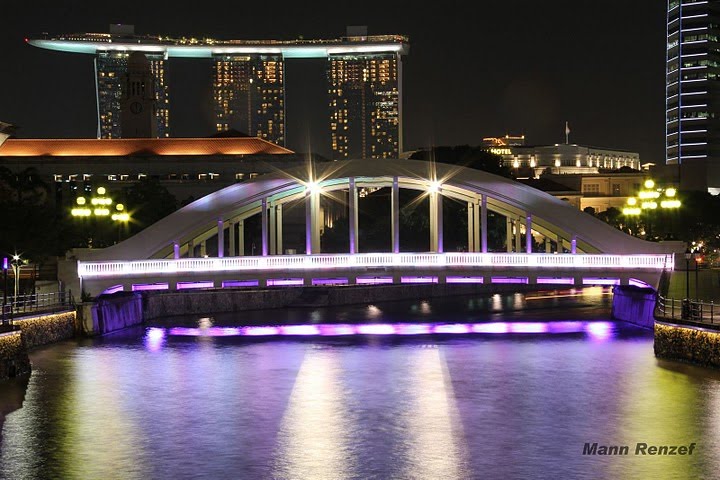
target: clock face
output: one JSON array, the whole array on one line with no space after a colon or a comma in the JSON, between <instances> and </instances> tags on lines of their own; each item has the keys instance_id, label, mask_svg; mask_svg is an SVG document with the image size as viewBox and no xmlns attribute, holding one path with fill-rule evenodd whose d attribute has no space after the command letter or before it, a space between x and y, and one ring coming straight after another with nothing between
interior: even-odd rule
<instances>
[{"instance_id":1,"label":"clock face","mask_svg":"<svg viewBox=\"0 0 720 480\"><path fill-rule=\"evenodd\" d=\"M142 112L143 108L141 103L139 102L132 102L130 105L130 111L135 114Z\"/></svg>"}]
</instances>

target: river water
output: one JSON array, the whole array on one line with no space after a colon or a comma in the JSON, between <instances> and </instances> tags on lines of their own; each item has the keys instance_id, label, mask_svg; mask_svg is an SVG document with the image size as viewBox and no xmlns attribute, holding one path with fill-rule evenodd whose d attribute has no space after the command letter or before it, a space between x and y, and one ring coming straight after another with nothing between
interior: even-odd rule
<instances>
[{"instance_id":1,"label":"river water","mask_svg":"<svg viewBox=\"0 0 720 480\"><path fill-rule=\"evenodd\" d=\"M609 320L609 294L599 289L561 291L559 297L539 294L497 296L486 298L461 297L338 308L273 310L201 320L192 316L95 339L67 341L31 352L33 372L29 380L5 384L0 399L7 414L2 429L0 471L6 479L350 479L679 478L717 478L720 466L720 375L715 371L655 359L650 331ZM315 325L392 324L396 332L412 333L397 325L434 323L460 325L493 324L492 329L448 328L434 335L243 336L234 334L240 324L269 325L303 322ZM634 455L637 442L653 445L695 445L692 455L674 456ZM584 444L629 445L630 455L583 455Z\"/></svg>"}]
</instances>

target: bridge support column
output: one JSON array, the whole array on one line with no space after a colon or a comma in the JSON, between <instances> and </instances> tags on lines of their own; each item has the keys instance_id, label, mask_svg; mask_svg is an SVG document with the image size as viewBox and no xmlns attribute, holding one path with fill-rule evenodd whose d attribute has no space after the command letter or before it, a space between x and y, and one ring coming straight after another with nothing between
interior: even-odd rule
<instances>
[{"instance_id":1,"label":"bridge support column","mask_svg":"<svg viewBox=\"0 0 720 480\"><path fill-rule=\"evenodd\" d=\"M187 257L189 258L193 258L194 256L194 240L192 239L188 241L188 253Z\"/></svg>"},{"instance_id":2,"label":"bridge support column","mask_svg":"<svg viewBox=\"0 0 720 480\"><path fill-rule=\"evenodd\" d=\"M482 194L481 201L481 209L480 213L481 217L481 249L482 253L488 253L487 236L488 229L487 226L487 196Z\"/></svg>"},{"instance_id":3,"label":"bridge support column","mask_svg":"<svg viewBox=\"0 0 720 480\"><path fill-rule=\"evenodd\" d=\"M236 223L233 221L229 221L228 227L229 241L229 247L228 256L237 256L236 245Z\"/></svg>"},{"instance_id":4,"label":"bridge support column","mask_svg":"<svg viewBox=\"0 0 720 480\"><path fill-rule=\"evenodd\" d=\"M443 252L443 228L442 205L442 196L440 192L432 192L429 199L430 209L429 215L430 223L430 250L434 252L441 253Z\"/></svg>"},{"instance_id":5,"label":"bridge support column","mask_svg":"<svg viewBox=\"0 0 720 480\"><path fill-rule=\"evenodd\" d=\"M319 223L320 217L320 192L309 189L306 192L305 202L306 212L306 254L315 254L320 253L320 227Z\"/></svg>"},{"instance_id":6,"label":"bridge support column","mask_svg":"<svg viewBox=\"0 0 720 480\"><path fill-rule=\"evenodd\" d=\"M526 232L526 253L532 253L532 215L528 214L526 216L526 226L525 224Z\"/></svg>"},{"instance_id":7,"label":"bridge support column","mask_svg":"<svg viewBox=\"0 0 720 480\"><path fill-rule=\"evenodd\" d=\"M557 235L557 241L556 252L559 253L563 253L563 240L561 236L559 235Z\"/></svg>"},{"instance_id":8,"label":"bridge support column","mask_svg":"<svg viewBox=\"0 0 720 480\"><path fill-rule=\"evenodd\" d=\"M207 253L207 247L206 240L202 240L200 244L200 250L199 254L200 258L202 258L206 257Z\"/></svg>"},{"instance_id":9,"label":"bridge support column","mask_svg":"<svg viewBox=\"0 0 720 480\"><path fill-rule=\"evenodd\" d=\"M349 232L349 253L354 254L359 252L358 235L358 210L357 206L358 202L358 195L354 176L349 179L348 205L349 204L348 216Z\"/></svg>"},{"instance_id":10,"label":"bridge support column","mask_svg":"<svg viewBox=\"0 0 720 480\"><path fill-rule=\"evenodd\" d=\"M481 247L480 244L480 235L481 231L480 220L480 212L481 208L477 201L467 202L468 218L468 252L479 252Z\"/></svg>"},{"instance_id":11,"label":"bridge support column","mask_svg":"<svg viewBox=\"0 0 720 480\"><path fill-rule=\"evenodd\" d=\"M513 246L513 222L509 214L506 218L506 249L508 253L512 252Z\"/></svg>"},{"instance_id":12,"label":"bridge support column","mask_svg":"<svg viewBox=\"0 0 720 480\"><path fill-rule=\"evenodd\" d=\"M398 177L393 177L391 200L391 233L392 253L399 253L399 202L400 204L399 195L399 184Z\"/></svg>"},{"instance_id":13,"label":"bridge support column","mask_svg":"<svg viewBox=\"0 0 720 480\"><path fill-rule=\"evenodd\" d=\"M544 239L545 249L545 253L552 253L552 248L550 239L549 239L546 235Z\"/></svg>"},{"instance_id":14,"label":"bridge support column","mask_svg":"<svg viewBox=\"0 0 720 480\"><path fill-rule=\"evenodd\" d=\"M217 254L218 258L224 257L224 224L222 219L218 220L217 244L217 249L218 253Z\"/></svg>"},{"instance_id":15,"label":"bridge support column","mask_svg":"<svg viewBox=\"0 0 720 480\"><path fill-rule=\"evenodd\" d=\"M283 254L283 208L282 204L275 204L275 234L276 250L276 254L281 255Z\"/></svg>"},{"instance_id":16,"label":"bridge support column","mask_svg":"<svg viewBox=\"0 0 720 480\"><path fill-rule=\"evenodd\" d=\"M576 254L577 252L577 239L575 235L574 234L571 240L571 254Z\"/></svg>"},{"instance_id":17,"label":"bridge support column","mask_svg":"<svg viewBox=\"0 0 720 480\"><path fill-rule=\"evenodd\" d=\"M180 257L180 246L176 240L174 243L173 241L173 258L175 259L179 259Z\"/></svg>"},{"instance_id":18,"label":"bridge support column","mask_svg":"<svg viewBox=\"0 0 720 480\"><path fill-rule=\"evenodd\" d=\"M244 224L244 220L239 220L237 223L237 231L238 235L237 240L238 256L245 256L245 245Z\"/></svg>"},{"instance_id":19,"label":"bridge support column","mask_svg":"<svg viewBox=\"0 0 720 480\"><path fill-rule=\"evenodd\" d=\"M262 256L268 256L268 216L267 199L263 198L261 202L261 248Z\"/></svg>"},{"instance_id":20,"label":"bridge support column","mask_svg":"<svg viewBox=\"0 0 720 480\"><path fill-rule=\"evenodd\" d=\"M514 251L517 253L520 253L522 249L521 244L522 246L521 217L517 217L514 221L515 233L515 247Z\"/></svg>"}]
</instances>

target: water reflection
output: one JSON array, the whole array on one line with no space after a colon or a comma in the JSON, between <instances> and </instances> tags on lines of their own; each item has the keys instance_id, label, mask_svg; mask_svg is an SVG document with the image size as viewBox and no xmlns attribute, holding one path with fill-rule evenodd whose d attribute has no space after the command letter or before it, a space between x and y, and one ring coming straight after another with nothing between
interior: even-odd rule
<instances>
[{"instance_id":1,"label":"water reflection","mask_svg":"<svg viewBox=\"0 0 720 480\"><path fill-rule=\"evenodd\" d=\"M303 309L244 314L239 318L212 318L212 324L199 325L197 317L103 338L58 344L32 352L33 371L20 408L6 415L0 452L0 477L9 479L144 478L153 479L208 478L289 479L400 478L625 478L714 478L720 466L720 373L654 359L651 332L608 320L608 296L579 290L558 298L524 297L525 310L509 312L518 300L512 295L469 299L429 299L424 313L421 300L377 305L374 313L366 305L339 309ZM690 457L583 457L584 442L615 444L697 444L697 454ZM497 301L503 313L489 311Z\"/></svg>"},{"instance_id":2,"label":"water reflection","mask_svg":"<svg viewBox=\"0 0 720 480\"><path fill-rule=\"evenodd\" d=\"M353 431L354 427L349 424L351 416L347 414L342 383L342 372L338 365L338 359L334 352L328 351L309 350L298 373L278 437L279 443L273 475L274 478L321 480L325 479L350 478L355 460L349 449L348 433Z\"/></svg>"},{"instance_id":3,"label":"water reflection","mask_svg":"<svg viewBox=\"0 0 720 480\"><path fill-rule=\"evenodd\" d=\"M463 428L458 416L452 385L448 377L447 366L444 358L437 347L433 345L429 348L417 349L412 353L414 366L412 370L409 385L413 386L407 394L412 398L412 408L404 414L408 433L409 451L419 453L412 456L414 461L406 462L402 478L435 479L451 479L466 478L466 461L464 453Z\"/></svg>"}]
</instances>

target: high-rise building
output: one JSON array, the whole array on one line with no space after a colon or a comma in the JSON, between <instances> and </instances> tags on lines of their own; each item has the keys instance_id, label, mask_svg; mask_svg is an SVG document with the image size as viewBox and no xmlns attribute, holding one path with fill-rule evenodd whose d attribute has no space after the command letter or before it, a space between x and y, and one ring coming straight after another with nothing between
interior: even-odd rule
<instances>
[{"instance_id":1,"label":"high-rise building","mask_svg":"<svg viewBox=\"0 0 720 480\"><path fill-rule=\"evenodd\" d=\"M408 53L408 38L400 35L367 35L366 27L350 27L345 37L327 40L223 40L134 35L134 29L123 26L113 26L109 34L77 34L34 38L27 40L31 45L52 50L96 55L98 138L121 138L121 83L127 71L128 55L135 51L143 52L149 61L154 79L157 126L157 136L169 136L168 124L170 105L166 81L167 61L171 57L212 59L213 108L216 131L234 129L284 146L287 138L285 103L285 59L325 58L327 62L327 76L329 136L334 159L398 157L402 151L402 91L401 56Z\"/></svg>"},{"instance_id":2,"label":"high-rise building","mask_svg":"<svg viewBox=\"0 0 720 480\"><path fill-rule=\"evenodd\" d=\"M676 165L681 188L710 191L716 194L720 191L720 0L668 0L667 7L666 103L666 165Z\"/></svg>"},{"instance_id":3,"label":"high-rise building","mask_svg":"<svg viewBox=\"0 0 720 480\"><path fill-rule=\"evenodd\" d=\"M259 137L279 145L285 145L284 61L281 55L214 55L213 60L213 95L216 130L221 131L232 129L240 131L252 136Z\"/></svg>"},{"instance_id":4,"label":"high-rise building","mask_svg":"<svg viewBox=\"0 0 720 480\"><path fill-rule=\"evenodd\" d=\"M400 125L400 107L401 103L400 88L400 56L392 53L384 54L332 54L328 60L328 69L331 145L334 159L361 158L397 158L401 150Z\"/></svg>"}]
</instances>

